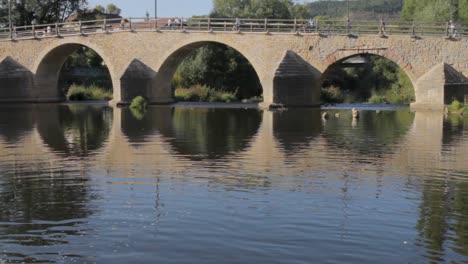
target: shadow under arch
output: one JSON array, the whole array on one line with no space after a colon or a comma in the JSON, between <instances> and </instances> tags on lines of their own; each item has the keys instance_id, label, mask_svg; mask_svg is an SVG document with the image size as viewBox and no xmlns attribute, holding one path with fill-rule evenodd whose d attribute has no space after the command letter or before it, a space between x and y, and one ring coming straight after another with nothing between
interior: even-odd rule
<instances>
[{"instance_id":1,"label":"shadow under arch","mask_svg":"<svg viewBox=\"0 0 468 264\"><path fill-rule=\"evenodd\" d=\"M146 95L151 103L166 103L174 101L174 90L172 86L172 80L178 68L184 59L196 50L206 45L213 44L225 46L234 50L249 62L253 69L263 90L266 89L265 88L262 82L262 72L258 70L261 69L254 62L255 58L250 57L232 44L214 40L206 40L202 41L197 41L184 44L168 51L163 58L165 58L157 71L156 77L154 79L152 85L153 89ZM128 101L130 98L124 98ZM126 93L122 91L122 95Z\"/></svg>"},{"instance_id":2,"label":"shadow under arch","mask_svg":"<svg viewBox=\"0 0 468 264\"><path fill-rule=\"evenodd\" d=\"M102 59L108 68L111 81L115 88L114 75L114 70L112 64L109 64L110 60L99 48L84 42L76 41L71 42L64 42L54 46L39 55L36 64L33 68L33 72L35 73L35 89L33 94L37 101L42 102L57 102L64 101L65 97L60 88L59 81L61 71L68 57L74 52L80 48L85 47L95 51Z\"/></svg>"},{"instance_id":3,"label":"shadow under arch","mask_svg":"<svg viewBox=\"0 0 468 264\"><path fill-rule=\"evenodd\" d=\"M273 112L273 130L274 136L285 153L289 156L302 150L309 148L309 143L320 134L322 130L321 115L321 109L305 108L292 108L286 111Z\"/></svg>"},{"instance_id":4,"label":"shadow under arch","mask_svg":"<svg viewBox=\"0 0 468 264\"><path fill-rule=\"evenodd\" d=\"M361 56L362 57L370 57L374 56L376 57L383 58L397 65L399 69L401 69L408 78L411 83L415 97L415 101L417 101L416 83L416 79L415 74L412 67L406 60L390 50L386 49L366 50L358 50L346 51L339 51L334 53L327 58L328 65L324 71L320 80L320 86L323 86L325 79L330 73L333 69L343 63L352 58Z\"/></svg>"},{"instance_id":5,"label":"shadow under arch","mask_svg":"<svg viewBox=\"0 0 468 264\"><path fill-rule=\"evenodd\" d=\"M135 117L130 109L122 109L122 132L127 138L131 145L136 146L148 141L150 137L159 134L163 136L163 141L168 143L175 156L179 156L193 160L212 160L221 159L231 154L237 153L241 152L247 148L255 135L257 134L262 122L263 114L257 109L221 109L217 108L157 107L150 107L146 113L142 116Z\"/></svg>"},{"instance_id":6,"label":"shadow under arch","mask_svg":"<svg viewBox=\"0 0 468 264\"><path fill-rule=\"evenodd\" d=\"M112 114L113 108L105 106L87 105L38 105L36 114L37 129L41 138L46 146L47 146L54 152L64 156L74 156L81 157L96 154L99 149L103 148L109 137L112 127Z\"/></svg>"},{"instance_id":7,"label":"shadow under arch","mask_svg":"<svg viewBox=\"0 0 468 264\"><path fill-rule=\"evenodd\" d=\"M25 104L23 105L6 105L0 106L0 139L4 139L8 143L18 143L22 137L30 133L34 130L35 120L34 116L35 110L34 105Z\"/></svg>"}]
</instances>

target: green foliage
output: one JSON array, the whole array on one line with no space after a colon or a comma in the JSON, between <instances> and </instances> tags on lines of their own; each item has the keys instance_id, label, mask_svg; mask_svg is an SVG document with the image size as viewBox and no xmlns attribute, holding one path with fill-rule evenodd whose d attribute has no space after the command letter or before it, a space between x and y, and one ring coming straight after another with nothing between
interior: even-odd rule
<instances>
[{"instance_id":1,"label":"green foliage","mask_svg":"<svg viewBox=\"0 0 468 264\"><path fill-rule=\"evenodd\" d=\"M241 99L248 98L255 96L261 95L262 91L260 82L252 66L243 56L233 49L223 45L217 44L208 44L200 48L186 58L181 64L175 74L173 83L176 88L180 87L205 86L211 87L218 91L223 91L235 94Z\"/></svg>"},{"instance_id":2,"label":"green foliage","mask_svg":"<svg viewBox=\"0 0 468 264\"><path fill-rule=\"evenodd\" d=\"M101 5L96 5L94 9L100 12L105 13L106 11L105 7Z\"/></svg>"},{"instance_id":3,"label":"green foliage","mask_svg":"<svg viewBox=\"0 0 468 264\"><path fill-rule=\"evenodd\" d=\"M459 0L458 5L458 16L460 20L468 21L468 0Z\"/></svg>"},{"instance_id":4,"label":"green foliage","mask_svg":"<svg viewBox=\"0 0 468 264\"><path fill-rule=\"evenodd\" d=\"M144 110L147 108L148 104L147 100L142 96L136 96L132 101L130 107L132 109L138 109L143 111Z\"/></svg>"},{"instance_id":5,"label":"green foliage","mask_svg":"<svg viewBox=\"0 0 468 264\"><path fill-rule=\"evenodd\" d=\"M121 11L121 9L116 6L117 5L111 3L107 5L107 13L110 14L116 15L120 15Z\"/></svg>"},{"instance_id":6,"label":"green foliage","mask_svg":"<svg viewBox=\"0 0 468 264\"><path fill-rule=\"evenodd\" d=\"M86 86L72 85L69 89L66 96L68 100L72 101L95 100L111 100L112 98L112 93L100 87L94 86L95 85L90 86Z\"/></svg>"},{"instance_id":7,"label":"green foliage","mask_svg":"<svg viewBox=\"0 0 468 264\"><path fill-rule=\"evenodd\" d=\"M368 102L374 104L384 104L388 103L385 97L386 96L378 95L374 95L370 98L369 98Z\"/></svg>"},{"instance_id":8,"label":"green foliage","mask_svg":"<svg viewBox=\"0 0 468 264\"><path fill-rule=\"evenodd\" d=\"M102 59L95 51L84 46L83 46L77 50L67 57L67 59L64 65L64 69L68 69L76 67L98 68L102 68L105 67L104 61Z\"/></svg>"},{"instance_id":9,"label":"green foliage","mask_svg":"<svg viewBox=\"0 0 468 264\"><path fill-rule=\"evenodd\" d=\"M455 99L448 108L449 112L449 113L462 115L465 114L466 111L468 111L468 108L462 103Z\"/></svg>"},{"instance_id":10,"label":"green foliage","mask_svg":"<svg viewBox=\"0 0 468 264\"><path fill-rule=\"evenodd\" d=\"M50 0L46 1L28 0L15 1L11 0L12 8L12 16L13 24L17 26L22 25L31 25L34 19L37 24L43 24L61 22L68 18L74 12L84 8L87 4L87 0ZM8 0L2 0L0 3L0 24L8 24ZM31 11L34 11L35 16L34 17Z\"/></svg>"},{"instance_id":11,"label":"green foliage","mask_svg":"<svg viewBox=\"0 0 468 264\"><path fill-rule=\"evenodd\" d=\"M180 101L203 102L230 102L237 101L237 97L234 93L219 91L209 87L201 85L197 85L190 88L178 88L175 92L175 96L176 100Z\"/></svg>"},{"instance_id":12,"label":"green foliage","mask_svg":"<svg viewBox=\"0 0 468 264\"><path fill-rule=\"evenodd\" d=\"M131 113L135 119L139 120L143 120L144 117L146 112L146 109L144 109L133 107L134 108L130 108Z\"/></svg>"},{"instance_id":13,"label":"green foliage","mask_svg":"<svg viewBox=\"0 0 468 264\"><path fill-rule=\"evenodd\" d=\"M394 16L399 14L401 10L403 2L402 0L357 0L355 1L350 1L350 13L352 19L377 19L383 16L389 17L390 16ZM305 5L309 13L309 16L318 19L319 17L344 18L347 13L347 5L346 1L330 0L332 1L317 1L311 2Z\"/></svg>"},{"instance_id":14,"label":"green foliage","mask_svg":"<svg viewBox=\"0 0 468 264\"><path fill-rule=\"evenodd\" d=\"M235 18L237 17L242 18L272 18L285 19L292 18L292 13L297 12L297 14L303 15L302 11L300 7L294 7L299 5L290 0L214 0L213 2L214 6L211 15L212 17Z\"/></svg>"},{"instance_id":15,"label":"green foliage","mask_svg":"<svg viewBox=\"0 0 468 264\"><path fill-rule=\"evenodd\" d=\"M468 0L405 0L401 14L401 18L409 21L413 20L424 21L437 21L460 20L468 20Z\"/></svg>"},{"instance_id":16,"label":"green foliage","mask_svg":"<svg viewBox=\"0 0 468 264\"><path fill-rule=\"evenodd\" d=\"M415 100L414 88L410 79L398 65L385 58L373 55L364 57L368 62L360 67L344 68L337 65L328 70L324 77L324 82L323 87L327 87L334 86L334 88L345 92L343 101L348 102L362 102L381 103L404 104L409 104ZM335 89L332 94L330 91L322 92L322 100L326 102L339 102L334 98L342 98Z\"/></svg>"},{"instance_id":17,"label":"green foliage","mask_svg":"<svg viewBox=\"0 0 468 264\"><path fill-rule=\"evenodd\" d=\"M345 100L345 98L341 89L335 86L328 86L330 87L326 87L322 88L321 93L321 100L325 102L332 103L343 103Z\"/></svg>"}]
</instances>

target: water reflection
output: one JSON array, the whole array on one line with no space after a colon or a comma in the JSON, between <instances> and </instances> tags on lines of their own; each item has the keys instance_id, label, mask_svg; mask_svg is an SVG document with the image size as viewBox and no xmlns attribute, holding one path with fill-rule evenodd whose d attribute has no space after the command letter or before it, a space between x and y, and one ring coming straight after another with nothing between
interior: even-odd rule
<instances>
[{"instance_id":1,"label":"water reflection","mask_svg":"<svg viewBox=\"0 0 468 264\"><path fill-rule=\"evenodd\" d=\"M89 179L84 169L78 170L69 169L78 166L75 162L68 164L62 160L51 160L44 162L34 158L26 159L20 155L15 159L4 161L1 167L2 174L0 180L0 248L3 249L0 258L10 263L53 263L58 260L66 257L70 260L84 259L76 254L67 256L67 253L54 250L50 251L49 247L58 247L67 245L87 233L85 226L87 220L94 212L89 206L91 200L98 199L90 190Z\"/></svg>"},{"instance_id":2,"label":"water reflection","mask_svg":"<svg viewBox=\"0 0 468 264\"><path fill-rule=\"evenodd\" d=\"M146 138L156 133L156 131L165 137L166 140L177 154L194 160L213 159L220 159L231 153L241 152L247 147L252 138L257 132L261 124L262 117L262 113L255 109L235 109L191 108L159 108L149 108L142 118L138 118L128 109L123 110L122 125L122 131L127 137L130 142L144 142Z\"/></svg>"},{"instance_id":3,"label":"water reflection","mask_svg":"<svg viewBox=\"0 0 468 264\"><path fill-rule=\"evenodd\" d=\"M468 116L452 115L448 115L444 120L444 134L443 141L444 145L450 146L450 145L458 143L468 136Z\"/></svg>"},{"instance_id":4,"label":"water reflection","mask_svg":"<svg viewBox=\"0 0 468 264\"><path fill-rule=\"evenodd\" d=\"M102 148L108 139L112 126L112 108L103 106L83 105L47 105L36 108L37 128L39 133L45 144L56 152L68 156L86 156L95 152Z\"/></svg>"},{"instance_id":5,"label":"water reflection","mask_svg":"<svg viewBox=\"0 0 468 264\"><path fill-rule=\"evenodd\" d=\"M24 105L20 106L0 106L0 138L3 138L6 142L11 143L17 143L25 135L29 133L33 130L34 126L34 106L30 105Z\"/></svg>"},{"instance_id":6,"label":"water reflection","mask_svg":"<svg viewBox=\"0 0 468 264\"><path fill-rule=\"evenodd\" d=\"M339 118L330 110L330 119L322 120L319 109L292 109L282 112L230 109L152 107L143 115L136 115L127 109L92 106L41 106L0 112L0 150L0 259L12 262L70 262L127 263L138 258L142 263L167 262L204 262L200 256L210 255L211 263L219 263L229 259L244 263L339 262L374 263L387 259L389 263L414 262L464 262L468 256L468 169L466 162L468 151L467 122L465 118L442 118L442 114L412 113L406 110L379 113L364 111L360 119L352 121L350 111L342 111ZM19 121L7 115L30 116L27 120Z\"/></svg>"},{"instance_id":7,"label":"water reflection","mask_svg":"<svg viewBox=\"0 0 468 264\"><path fill-rule=\"evenodd\" d=\"M321 118L321 111L318 109L298 109L293 108L286 111L273 112L273 126L274 136L281 146L282 149L289 154L296 152L308 147L308 143L321 133L322 129Z\"/></svg>"},{"instance_id":8,"label":"water reflection","mask_svg":"<svg viewBox=\"0 0 468 264\"><path fill-rule=\"evenodd\" d=\"M351 111L340 111L340 118L330 118L323 121L324 125L324 135L329 143L335 147L349 150L358 154L377 153L388 153L391 147L396 145L406 134L413 124L415 114L406 109L395 111L362 111L358 119L352 117ZM332 116L336 113L332 112Z\"/></svg>"}]
</instances>

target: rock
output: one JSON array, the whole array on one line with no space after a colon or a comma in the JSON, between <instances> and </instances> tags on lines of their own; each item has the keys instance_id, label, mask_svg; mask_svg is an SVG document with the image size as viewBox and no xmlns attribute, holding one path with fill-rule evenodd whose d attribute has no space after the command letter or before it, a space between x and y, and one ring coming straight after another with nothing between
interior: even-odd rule
<instances>
[{"instance_id":1,"label":"rock","mask_svg":"<svg viewBox=\"0 0 468 264\"><path fill-rule=\"evenodd\" d=\"M353 118L359 118L360 116L360 111L355 108L352 109L352 114Z\"/></svg>"}]
</instances>

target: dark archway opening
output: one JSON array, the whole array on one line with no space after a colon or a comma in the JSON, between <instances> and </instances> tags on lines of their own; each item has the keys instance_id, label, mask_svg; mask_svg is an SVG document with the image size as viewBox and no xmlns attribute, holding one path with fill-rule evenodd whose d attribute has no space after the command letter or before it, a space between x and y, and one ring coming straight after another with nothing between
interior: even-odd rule
<instances>
[{"instance_id":1,"label":"dark archway opening","mask_svg":"<svg viewBox=\"0 0 468 264\"><path fill-rule=\"evenodd\" d=\"M113 88L111 76L107 66L104 61L97 52L90 48L82 45L79 45L71 54L67 56L59 74L58 87L60 93L68 100L72 101L95 100L103 100L107 101L112 100Z\"/></svg>"},{"instance_id":2,"label":"dark archway opening","mask_svg":"<svg viewBox=\"0 0 468 264\"><path fill-rule=\"evenodd\" d=\"M178 66L173 78L172 83L175 90L175 99L178 101L221 102L231 102L235 101L250 102L258 102L263 101L263 90L258 76L255 70L248 60L238 51L224 44L211 42L207 42L197 46L189 53L184 58Z\"/></svg>"},{"instance_id":3,"label":"dark archway opening","mask_svg":"<svg viewBox=\"0 0 468 264\"><path fill-rule=\"evenodd\" d=\"M328 68L322 77L322 87L321 98L324 103L365 103L388 104L409 104L415 101L415 91L412 82L406 73L395 63L387 58L376 55L368 54L359 54L344 59L337 62Z\"/></svg>"}]
</instances>

